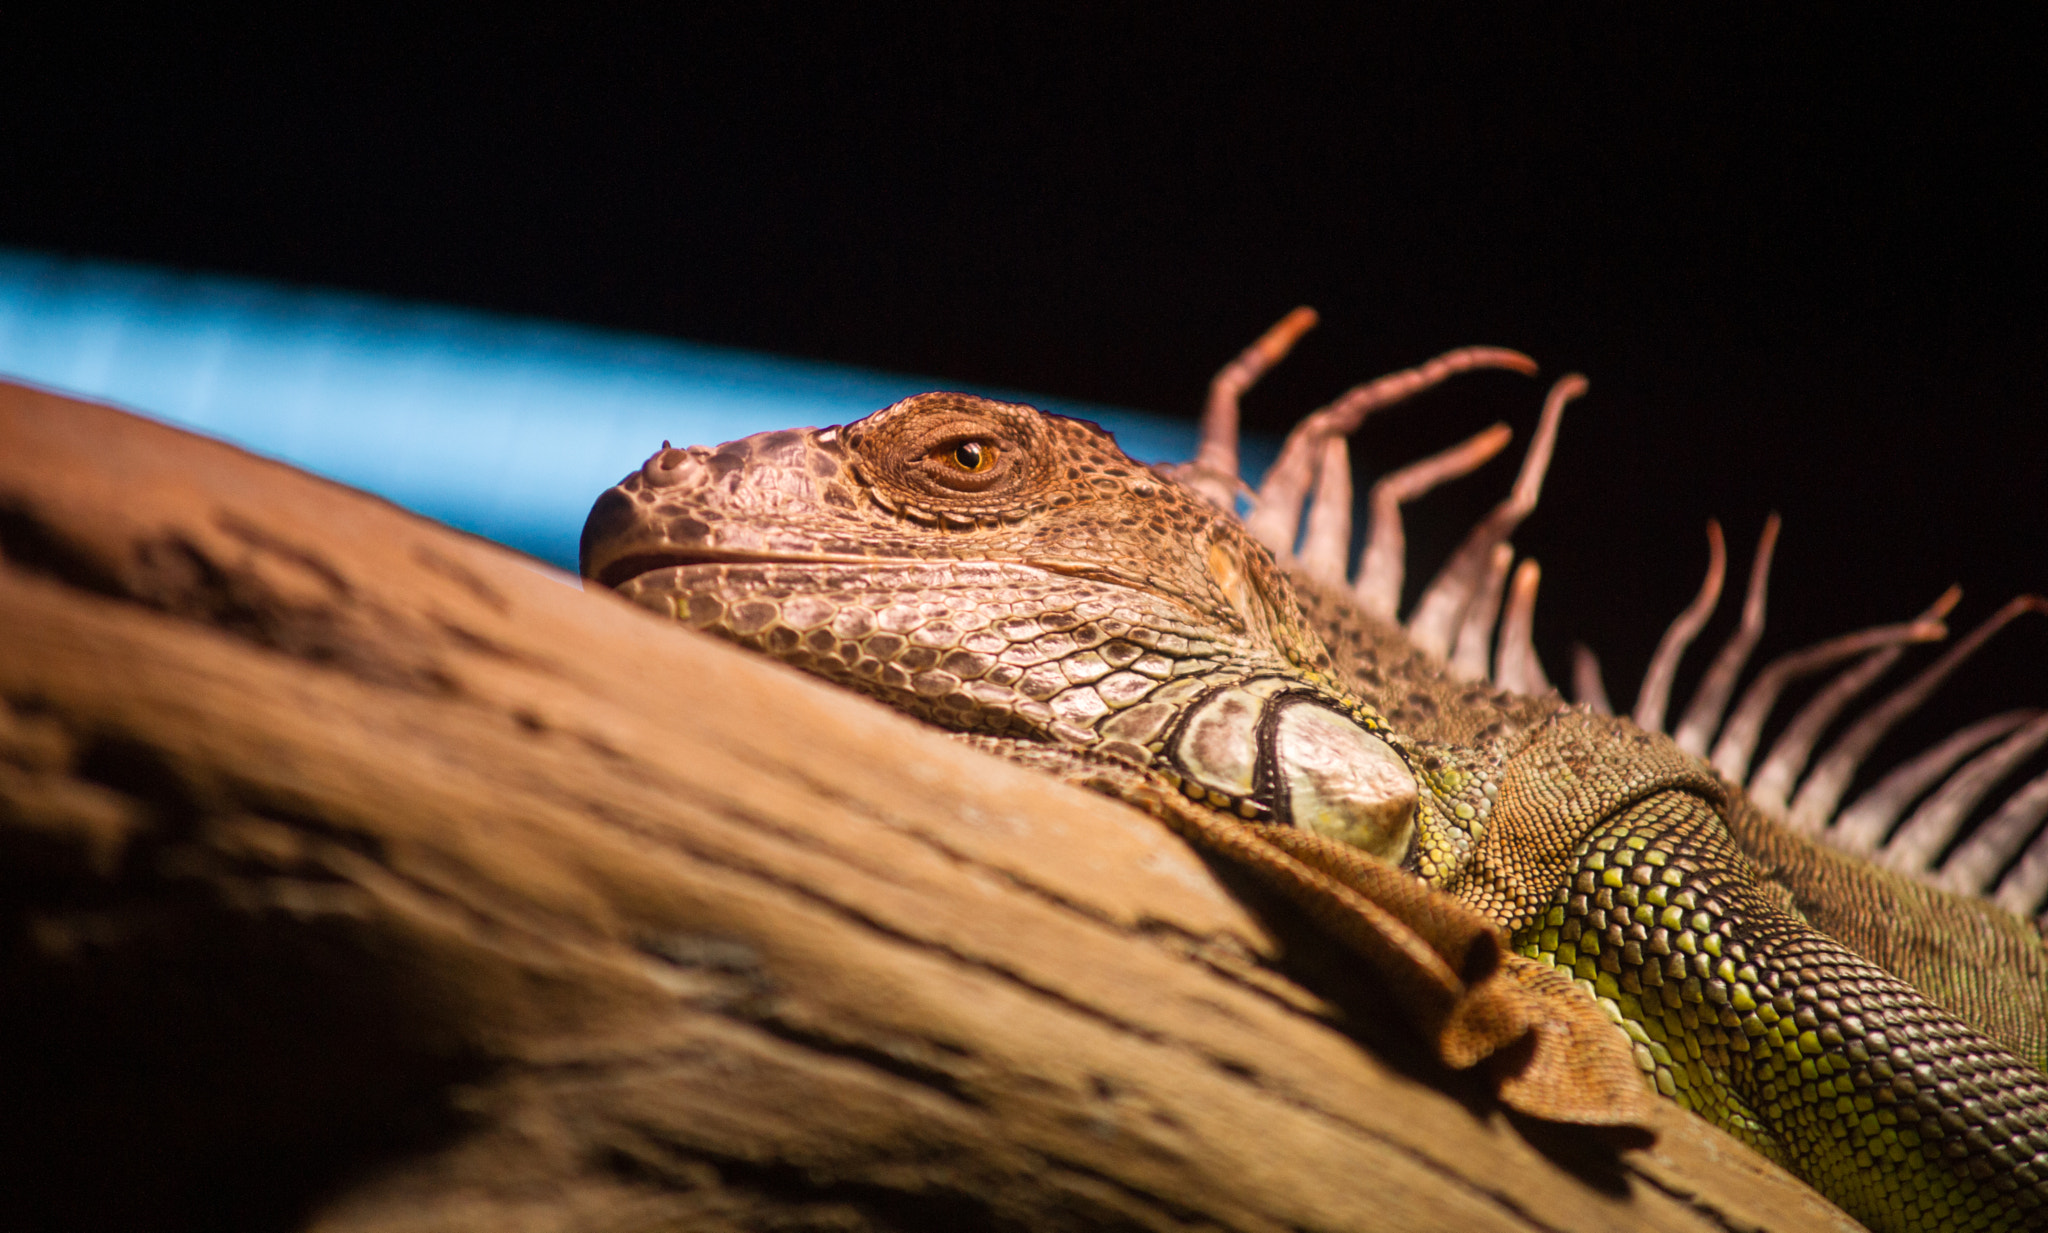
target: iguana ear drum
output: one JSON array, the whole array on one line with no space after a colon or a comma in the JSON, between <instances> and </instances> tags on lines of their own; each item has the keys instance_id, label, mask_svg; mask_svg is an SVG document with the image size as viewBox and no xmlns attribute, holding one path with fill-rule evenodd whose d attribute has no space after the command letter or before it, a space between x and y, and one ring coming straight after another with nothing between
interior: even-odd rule
<instances>
[{"instance_id":1,"label":"iguana ear drum","mask_svg":"<svg viewBox=\"0 0 2048 1233\"><path fill-rule=\"evenodd\" d=\"M1391 746L1344 715L1312 699L1298 696L1282 699L1275 707L1269 742L1274 814L1300 827L1336 838L1392 861L1404 857L1413 835L1418 799L1417 783L1407 764Z\"/></svg>"},{"instance_id":2,"label":"iguana ear drum","mask_svg":"<svg viewBox=\"0 0 2048 1233\"><path fill-rule=\"evenodd\" d=\"M1270 809L1258 791L1262 748L1261 731L1267 700L1292 683L1274 676L1216 689L1189 708L1172 742L1173 755L1185 779L1227 800L1210 802L1226 808L1236 808L1242 801L1255 803L1257 816L1270 817Z\"/></svg>"},{"instance_id":3,"label":"iguana ear drum","mask_svg":"<svg viewBox=\"0 0 2048 1233\"><path fill-rule=\"evenodd\" d=\"M1407 763L1389 744L1340 711L1285 678L1262 678L1212 691L1187 709L1166 747L1189 795L1246 817L1297 826L1347 842L1391 861L1403 858L1413 837L1419 790Z\"/></svg>"}]
</instances>

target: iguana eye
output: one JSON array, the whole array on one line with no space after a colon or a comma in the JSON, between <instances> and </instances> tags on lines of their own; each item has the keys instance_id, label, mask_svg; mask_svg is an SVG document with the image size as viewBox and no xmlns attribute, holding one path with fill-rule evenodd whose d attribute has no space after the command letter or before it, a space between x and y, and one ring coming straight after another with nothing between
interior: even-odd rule
<instances>
[{"instance_id":1,"label":"iguana eye","mask_svg":"<svg viewBox=\"0 0 2048 1233\"><path fill-rule=\"evenodd\" d=\"M848 444L883 489L899 485L912 503L935 499L943 503L963 498L978 511L993 511L992 501L1020 498L1038 485L1047 467L1039 449L1045 438L1044 417L1034 410L950 393L936 393L912 397L848 428Z\"/></svg>"},{"instance_id":2,"label":"iguana eye","mask_svg":"<svg viewBox=\"0 0 2048 1233\"><path fill-rule=\"evenodd\" d=\"M962 493L981 493L999 483L1014 470L1013 461L1001 444L986 436L952 436L928 447L917 467L930 481L942 488Z\"/></svg>"},{"instance_id":3,"label":"iguana eye","mask_svg":"<svg viewBox=\"0 0 2048 1233\"><path fill-rule=\"evenodd\" d=\"M957 444L950 453L950 460L963 471L971 473L982 472L994 465L996 451L992 444L970 440Z\"/></svg>"}]
</instances>

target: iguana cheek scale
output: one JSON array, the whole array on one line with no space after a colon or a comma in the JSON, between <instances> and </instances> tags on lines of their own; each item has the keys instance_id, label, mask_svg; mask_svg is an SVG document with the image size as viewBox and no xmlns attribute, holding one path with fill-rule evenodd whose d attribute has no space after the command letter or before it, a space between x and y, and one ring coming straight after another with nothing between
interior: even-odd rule
<instances>
[{"instance_id":1,"label":"iguana cheek scale","mask_svg":"<svg viewBox=\"0 0 2048 1233\"><path fill-rule=\"evenodd\" d=\"M1467 601L1440 607L1435 653L1315 582L1293 580L1233 515L1188 487L1131 461L1095 426L971 396L927 393L840 428L769 433L714 448L664 449L596 503L584 533L584 573L643 606L877 697L991 750L1135 803L1290 897L1381 970L1395 999L1451 1066L1487 1065L1507 1103L1540 1116L1595 1122L1630 1121L1646 1088L1694 1109L1804 1177L1860 1219L1881 1229L2044 1227L2048 1222L2048 1080L1986 1033L2028 1046L2041 1034L1998 991L2036 980L2039 936L2011 974L1960 979L1951 1010L1806 923L1800 896L1859 897L1949 923L1945 901L1899 894L1879 875L1825 866L1812 886L1782 871L1806 869L1796 851L1768 878L1730 830L1755 827L1738 791L1664 736L1557 700L1455 679L1442 630L1472 624L1469 596L1503 585L1499 537L1469 553ZM1534 506L1528 472L1494 522L1509 528ZM1412 392L1420 383L1404 373L1362 389ZM1994 924L1987 954L2022 936ZM1555 437L1557 396L1538 444Z\"/></svg>"}]
</instances>

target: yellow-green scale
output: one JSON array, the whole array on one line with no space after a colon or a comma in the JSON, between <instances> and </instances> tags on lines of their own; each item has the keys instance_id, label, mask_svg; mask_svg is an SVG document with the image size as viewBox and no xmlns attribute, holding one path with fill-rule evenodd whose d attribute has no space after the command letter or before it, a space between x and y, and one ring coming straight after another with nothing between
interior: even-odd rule
<instances>
[{"instance_id":1,"label":"yellow-green scale","mask_svg":"<svg viewBox=\"0 0 2048 1233\"><path fill-rule=\"evenodd\" d=\"M1704 800L1673 791L1643 801L1586 839L1575 853L1576 871L1541 918L1518 931L1513 942L1522 954L1567 970L1629 1036L1649 1086L1811 1179L1828 1196L1876 1229L2021 1229L2029 1216L1998 1181L1999 1147L1947 1111L1957 1089L1927 1078L1930 1060L1968 1071L1976 1059L1944 1052L1946 1023L1901 1024L1897 981L1798 927L1747 878L1735 876L1740 858ZM1896 1045L1875 1024L1909 1037ZM2009 1140L2023 1145L2028 1128L2016 1127Z\"/></svg>"}]
</instances>

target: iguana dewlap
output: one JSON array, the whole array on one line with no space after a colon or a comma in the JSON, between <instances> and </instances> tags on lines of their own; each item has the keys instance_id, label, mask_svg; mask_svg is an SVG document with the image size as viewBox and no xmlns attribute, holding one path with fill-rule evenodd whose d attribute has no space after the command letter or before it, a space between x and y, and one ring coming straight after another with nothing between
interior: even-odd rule
<instances>
[{"instance_id":1,"label":"iguana dewlap","mask_svg":"<svg viewBox=\"0 0 2048 1233\"><path fill-rule=\"evenodd\" d=\"M1876 1229L2048 1228L2048 1082L2042 1074L2039 939L2028 924L1839 859L1774 829L1700 759L1629 721L1461 680L1387 621L1280 567L1231 512L1128 458L1094 425L960 394L921 394L845 427L768 433L712 448L664 449L597 501L583 535L583 573L642 605L871 695L994 750L1146 807L1207 848L1247 865L1379 966L1405 1009L1454 1066L1490 1060L1510 1104L1591 1121L1617 1081L1656 1088L1795 1171ZM1808 923L1829 913L1852 925L1875 918L1957 940L1949 955L1887 955L1888 972ZM1598 1006L1626 1035L1561 1009ZM1959 961L1982 968L1965 979L1930 980ZM1511 1060L1526 1036L1544 1066ZM1945 1009L1907 982L1944 989Z\"/></svg>"}]
</instances>

